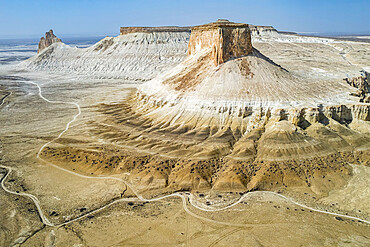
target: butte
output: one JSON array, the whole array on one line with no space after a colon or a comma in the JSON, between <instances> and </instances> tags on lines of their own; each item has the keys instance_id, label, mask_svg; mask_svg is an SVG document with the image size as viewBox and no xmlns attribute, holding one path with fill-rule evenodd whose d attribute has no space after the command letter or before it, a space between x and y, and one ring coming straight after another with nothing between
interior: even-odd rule
<instances>
[{"instance_id":1,"label":"butte","mask_svg":"<svg viewBox=\"0 0 370 247\"><path fill-rule=\"evenodd\" d=\"M332 80L313 80L299 77L275 63L252 46L249 25L220 20L216 22L192 28L186 59L172 69L143 84L122 103L101 106L100 110L115 129L105 126L96 131L99 135L109 136L126 147L128 154L120 159L119 172L127 172L131 182L142 191L176 191L180 190L203 191L214 190L218 191L285 190L293 189L308 191L321 195L344 185L350 177L352 169L349 163L358 163L369 165L369 135L370 105L359 101L354 94L354 88L344 81Z\"/></svg>"}]
</instances>

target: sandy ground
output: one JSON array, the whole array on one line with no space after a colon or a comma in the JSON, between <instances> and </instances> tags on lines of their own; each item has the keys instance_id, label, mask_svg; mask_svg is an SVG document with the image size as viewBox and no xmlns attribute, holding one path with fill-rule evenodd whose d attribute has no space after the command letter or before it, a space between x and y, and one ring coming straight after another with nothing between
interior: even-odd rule
<instances>
[{"instance_id":1,"label":"sandy ground","mask_svg":"<svg viewBox=\"0 0 370 247\"><path fill-rule=\"evenodd\" d=\"M148 203L135 200L133 192L123 183L115 181L83 178L50 166L36 158L37 152L44 144L57 136L78 111L73 105L59 104L50 104L39 97L37 87L21 80L0 79L1 96L11 92L0 108L0 118L1 164L14 169L4 183L8 189L32 194L37 197L44 213L52 223L60 223L84 215L81 219L60 227L45 226L41 222L34 204L27 198L0 191L0 246L22 245L27 246L370 246L370 228L369 224L341 217L314 212L272 195L257 194L228 209L215 212L207 212L198 209L186 202L187 207L192 214L184 210L183 200L176 198L170 198ZM115 80L103 81L83 81L73 78L36 74L22 74L40 85L46 98L50 100L58 100L78 103L81 107L82 113L72 125L64 137L64 142L79 141L87 146L96 147L104 145L105 140L89 135L89 121L93 121L96 116L91 106L100 103L112 103L121 101L137 85L131 81L124 82ZM350 215L370 220L368 184L369 172L368 167L354 167L357 172L345 187L331 192L329 196L318 201L306 199L304 193L290 192L286 194L314 207ZM225 205L240 198L239 193L227 194L213 194L218 200L198 195L200 203L213 205L221 202ZM118 202L95 213L87 213L122 197L134 199L132 202ZM5 176L6 170L0 168L0 178ZM295 64L286 62L286 66L294 68ZM319 76L320 70L312 70ZM227 198L226 202L219 198ZM343 59L338 55L337 60ZM122 174L117 176L124 178Z\"/></svg>"}]
</instances>

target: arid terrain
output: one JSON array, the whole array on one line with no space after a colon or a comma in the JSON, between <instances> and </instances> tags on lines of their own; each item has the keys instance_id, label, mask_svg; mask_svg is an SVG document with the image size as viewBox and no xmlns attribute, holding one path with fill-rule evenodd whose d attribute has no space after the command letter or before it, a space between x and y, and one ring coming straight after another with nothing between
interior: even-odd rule
<instances>
[{"instance_id":1,"label":"arid terrain","mask_svg":"<svg viewBox=\"0 0 370 247\"><path fill-rule=\"evenodd\" d=\"M252 33L253 54L249 56L228 61L213 70L214 60L195 56L186 58L190 32L186 30L131 33L104 39L90 48L69 48L59 41L20 65L0 69L0 180L0 246L279 246L370 246L370 230L369 103L359 101L368 95L357 95L357 77L370 69L370 43L281 34L269 29L266 34ZM240 85L248 85L237 100L254 102L269 107L269 102L279 102L280 109L287 109L286 102L306 110L296 118L288 111L260 111L251 115L233 112L238 102L214 113L211 103L200 113L195 110L203 102L226 101L235 96ZM211 87L204 78L213 78L213 82L238 82L225 87ZM321 120L314 121L318 103L324 106L318 110ZM173 92L176 97L166 98L166 90ZM248 79L238 79L240 73Z\"/></svg>"}]
</instances>

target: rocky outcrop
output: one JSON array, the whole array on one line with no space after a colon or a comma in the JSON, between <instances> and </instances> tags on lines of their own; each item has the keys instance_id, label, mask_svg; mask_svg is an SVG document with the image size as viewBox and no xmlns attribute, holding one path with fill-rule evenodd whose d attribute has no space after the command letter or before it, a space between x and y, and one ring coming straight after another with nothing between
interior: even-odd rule
<instances>
[{"instance_id":1,"label":"rocky outcrop","mask_svg":"<svg viewBox=\"0 0 370 247\"><path fill-rule=\"evenodd\" d=\"M312 190L316 193L321 194L344 184L350 173L350 168L347 163L361 163L369 165L369 136L359 128L362 121L368 121L369 117L361 116L360 112L368 112L368 108L355 106L349 107L339 106L322 109L306 109L299 114L301 121L306 121L305 127L301 128L293 113L287 113L279 119L273 111L245 117L231 117L227 114L209 114L203 112L195 116L185 112L177 111L179 121L171 117L160 116L148 110L146 116L135 107L135 99L129 98L121 103L101 104L96 107L98 115L95 122L91 122L89 135L115 144L110 151L107 145L102 147L100 153L95 147L91 152L84 148L64 147L57 145L53 148L49 147L43 150L42 157L60 165L72 167L88 173L107 174L128 172L131 180L139 190L144 191L160 189L168 191L185 190L202 191L211 189L221 191L273 190L294 187L307 191ZM226 122L218 122L221 118L225 118ZM342 120L348 124L341 124Z\"/></svg>"},{"instance_id":2,"label":"rocky outcrop","mask_svg":"<svg viewBox=\"0 0 370 247\"><path fill-rule=\"evenodd\" d=\"M273 36L278 34L278 32L274 27L270 26L263 26L249 25L249 26L251 33L252 36L266 36L271 35Z\"/></svg>"},{"instance_id":3,"label":"rocky outcrop","mask_svg":"<svg viewBox=\"0 0 370 247\"><path fill-rule=\"evenodd\" d=\"M252 53L251 35L248 24L237 23L229 22L228 20L220 19L216 22L194 27L193 26L188 48L188 55L192 55L202 49L208 48L212 49L211 58L216 66L227 61L231 58L238 57Z\"/></svg>"},{"instance_id":4,"label":"rocky outcrop","mask_svg":"<svg viewBox=\"0 0 370 247\"><path fill-rule=\"evenodd\" d=\"M162 26L160 27L120 27L120 35L125 35L131 33L143 33L162 32L189 32L190 34L191 28L192 27L188 27L168 26Z\"/></svg>"},{"instance_id":5,"label":"rocky outcrop","mask_svg":"<svg viewBox=\"0 0 370 247\"><path fill-rule=\"evenodd\" d=\"M220 20L216 22L192 28L188 51L188 56L182 63L141 86L121 107L104 105L102 111L111 126L117 125L117 134L110 126L103 130L101 126L97 126L96 134L100 136L108 136L111 132L112 140L132 146L132 150L147 154L148 148L153 155L148 155L148 160L139 165L135 164L121 168L129 170L132 181L141 185L143 189L162 188L181 190L205 190L209 189L230 191L265 190L290 187L297 187L311 189L317 193L324 193L344 184L350 175L350 168L346 162L361 162L365 164L369 162L370 139L368 135L369 105L359 104L348 94L353 90L340 80L320 81L300 77L280 66L252 47L249 25ZM363 79L355 79L352 84L361 88L365 85ZM119 130L123 126L127 132Z\"/></svg>"},{"instance_id":6,"label":"rocky outcrop","mask_svg":"<svg viewBox=\"0 0 370 247\"><path fill-rule=\"evenodd\" d=\"M41 37L40 41L38 45L38 54L46 48L50 46L54 43L58 42L62 42L61 39L57 38L54 34L52 29L49 30L49 31L45 33L45 37Z\"/></svg>"},{"instance_id":7,"label":"rocky outcrop","mask_svg":"<svg viewBox=\"0 0 370 247\"><path fill-rule=\"evenodd\" d=\"M116 37L106 37L90 47L84 48L83 49L69 46L65 44L60 43L46 52L42 52L36 56L24 61L21 65L29 70L36 71L59 72L73 75L80 78L82 77L90 79L117 79L139 81L146 81L152 78L166 69L172 68L184 59L186 54L189 37L189 32L154 32L150 33L139 33L124 35L120 35Z\"/></svg>"},{"instance_id":8,"label":"rocky outcrop","mask_svg":"<svg viewBox=\"0 0 370 247\"><path fill-rule=\"evenodd\" d=\"M370 103L370 97L369 92L370 94L370 88L368 82L370 77L370 73L365 72L367 71L362 71L362 73L363 75L356 77L350 78L346 78L344 79L347 84L358 89L355 93L351 93L352 96L355 96L360 98L359 101L362 102L366 103Z\"/></svg>"},{"instance_id":9,"label":"rocky outcrop","mask_svg":"<svg viewBox=\"0 0 370 247\"><path fill-rule=\"evenodd\" d=\"M107 37L90 47L82 49L70 46L60 43L46 52L42 52L31 58L19 64L19 68L34 71L59 72L89 79L118 79L144 81L152 79L157 75L175 66L185 59L189 42L191 27L121 27L121 35L114 37ZM285 42L321 42L321 39L317 38L287 35L275 34L273 29L262 26L254 26L252 30L259 30L250 32L254 43L269 42L276 40L282 40ZM40 50L45 47L45 37L40 44Z\"/></svg>"},{"instance_id":10,"label":"rocky outcrop","mask_svg":"<svg viewBox=\"0 0 370 247\"><path fill-rule=\"evenodd\" d=\"M158 27L120 27L120 35L125 35L131 33L142 33L163 32L188 32L190 33L192 28L194 28L194 26L181 27L175 26L162 26ZM274 28L275 27L270 26L249 25L249 28L252 36L272 36L277 35L281 32L278 31ZM282 32L280 33L295 34L297 33L289 32ZM220 19L217 23L225 22L225 20Z\"/></svg>"},{"instance_id":11,"label":"rocky outcrop","mask_svg":"<svg viewBox=\"0 0 370 247\"><path fill-rule=\"evenodd\" d=\"M91 74L100 71L107 75L107 68L113 68L119 73L135 73L139 76L149 78L157 70L159 75L141 86L121 101L96 105L96 116L89 124L89 135L108 144L102 147L98 146L64 147L62 142L44 149L40 156L57 164L91 174L125 173L139 191L157 191L161 193L180 190L202 190L235 191L296 189L322 195L345 184L352 172L348 163L370 164L370 138L369 134L370 106L349 95L354 90L341 79L319 80L301 76L280 66L251 46L249 25L220 21L193 28L189 43L188 56L183 60L189 38L189 32L165 32L132 28L123 35L113 38L107 37L91 48L84 49L85 54L74 54L84 66L90 62ZM354 79L348 82L353 86L363 89L364 79ZM285 44L276 52L283 57ZM173 66L173 61L177 61L179 65ZM265 44L272 48L276 45ZM57 49L61 52L69 49ZM105 65L100 67L93 64Z\"/></svg>"}]
</instances>

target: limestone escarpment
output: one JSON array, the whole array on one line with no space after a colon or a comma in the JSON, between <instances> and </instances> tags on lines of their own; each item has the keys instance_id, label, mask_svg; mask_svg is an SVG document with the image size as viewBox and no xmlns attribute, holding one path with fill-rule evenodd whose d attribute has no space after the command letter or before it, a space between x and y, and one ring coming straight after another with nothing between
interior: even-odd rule
<instances>
[{"instance_id":1,"label":"limestone escarpment","mask_svg":"<svg viewBox=\"0 0 370 247\"><path fill-rule=\"evenodd\" d=\"M43 157L61 165L66 165L85 172L97 174L106 174L127 172L131 181L142 191L163 190L167 191L186 190L204 191L210 189L224 191L272 190L291 188L295 187L322 195L335 188L342 186L350 176L351 169L347 162L369 164L369 131L363 128L370 109L356 106L347 109L343 106L303 110L303 113L291 116L287 113L270 112L237 117L228 117L228 113L209 115L202 111L195 115L179 112L177 120L169 110L167 118L161 114L154 117L155 107L151 110L136 104L135 94L130 98L119 104L102 104L95 106L100 119L90 124L90 135L114 145L101 147L83 148L72 147L66 148L60 145L48 148L42 153ZM367 112L366 116L358 112ZM68 152L67 156L62 154Z\"/></svg>"},{"instance_id":2,"label":"limestone escarpment","mask_svg":"<svg viewBox=\"0 0 370 247\"><path fill-rule=\"evenodd\" d=\"M45 37L41 37L40 41L38 45L38 54L46 48L50 46L54 43L58 42L62 42L61 39L57 38L54 34L52 29L49 30L49 31L45 33Z\"/></svg>"},{"instance_id":3,"label":"limestone escarpment","mask_svg":"<svg viewBox=\"0 0 370 247\"><path fill-rule=\"evenodd\" d=\"M18 67L34 71L45 71L66 74L79 78L98 79L119 79L137 81L147 81L165 69L171 68L183 60L186 54L187 47L189 36L189 32L152 32L150 33L131 33L114 37L106 37L91 47L83 48L72 47L63 43L59 42L38 55L23 62Z\"/></svg>"},{"instance_id":4,"label":"limestone escarpment","mask_svg":"<svg viewBox=\"0 0 370 247\"><path fill-rule=\"evenodd\" d=\"M132 27L120 27L120 35L125 35L131 33L141 33L162 32L189 32L190 35L190 33L192 28L195 28L192 26L185 27L171 26L147 27L138 27L134 26ZM252 36L275 36L279 33L274 27L270 26L249 25L249 28ZM217 22L219 23L223 20L221 18L221 20Z\"/></svg>"},{"instance_id":5,"label":"limestone escarpment","mask_svg":"<svg viewBox=\"0 0 370 247\"><path fill-rule=\"evenodd\" d=\"M358 89L356 92L351 94L352 95L358 97L360 102L369 103L370 103L370 94L369 96L370 91L370 87L368 83L370 78L370 73L365 72L367 71L362 71L363 75L361 76L356 77L352 78L346 78L344 79L347 83L348 84Z\"/></svg>"},{"instance_id":6,"label":"limestone escarpment","mask_svg":"<svg viewBox=\"0 0 370 247\"><path fill-rule=\"evenodd\" d=\"M272 190L294 188L301 190L310 190L318 194L324 194L345 184L351 173L350 163L369 164L370 138L369 134L370 106L349 95L357 89L340 80L313 80L302 78L282 67L253 48L251 42L238 45L234 41L248 41L248 30L245 24L226 23L207 24L191 34L188 57L178 65L139 87L137 91L120 103L96 105L96 109L99 119L91 124L91 135L112 144L113 157L105 157L105 152L94 152L94 160L83 159L84 150L77 148L70 150L75 158L69 163L93 173L127 172L132 182L143 191L156 189L168 191L179 190L220 190L229 191ZM65 151L62 146L45 150L43 156L58 161L61 153ZM225 50L229 51L230 57L222 55ZM219 25L227 25L224 30ZM224 44L225 39L230 43Z\"/></svg>"},{"instance_id":7,"label":"limestone escarpment","mask_svg":"<svg viewBox=\"0 0 370 247\"><path fill-rule=\"evenodd\" d=\"M173 69L142 85L130 101L130 114L135 115L136 120L146 124L139 138L135 135L129 142L137 148L150 146L152 152L160 154L165 150L165 156L190 160L222 159L215 171L203 164L192 167L199 172L198 179L184 183L193 188L199 188L200 184L209 188L232 190L270 189L275 187L298 186L308 187L320 194L344 183L350 174L350 169L345 163L359 161L368 164L370 143L368 127L370 105L357 103L350 94L354 90L347 84L339 80L313 81L298 77L281 67L252 47L250 40L250 31L247 25L221 21L193 28L189 43L188 56L183 62ZM180 179L189 180L185 166ZM336 183L328 184L327 177L335 178ZM321 176L313 175L316 168L320 171ZM130 125L137 121L130 119ZM168 185L174 183L168 180ZM156 133L162 137L155 137Z\"/></svg>"},{"instance_id":8,"label":"limestone escarpment","mask_svg":"<svg viewBox=\"0 0 370 247\"><path fill-rule=\"evenodd\" d=\"M162 32L189 32L190 34L191 28L192 27L188 27L168 26L161 26L159 27L120 27L120 35L125 35L131 33L143 33Z\"/></svg>"},{"instance_id":9,"label":"limestone escarpment","mask_svg":"<svg viewBox=\"0 0 370 247\"><path fill-rule=\"evenodd\" d=\"M170 107L183 107L188 111L196 112L209 111L208 115L227 112L231 117L240 115L247 116L256 111L265 113L280 110L284 112L298 112L302 109L341 105L345 102L351 104L357 103L351 95L354 89L346 83L336 80L312 80L298 76L281 67L252 47L248 25L232 23L223 20L193 28L189 43L188 56L184 61L171 70L140 86L137 92L138 104L150 106L162 106L155 111L158 115L162 108L168 113Z\"/></svg>"},{"instance_id":10,"label":"limestone escarpment","mask_svg":"<svg viewBox=\"0 0 370 247\"><path fill-rule=\"evenodd\" d=\"M107 37L90 47L86 48L82 48L72 47L59 42L35 56L25 61L18 65L20 70L42 71L66 74L76 77L81 77L89 79L120 79L138 81L146 81L152 79L157 75L175 66L185 59L187 52L190 35L190 27L123 27L122 34L117 37ZM314 43L317 47L312 50L321 49L319 44L325 42L334 42L327 39L287 35L274 32L271 28L262 26L250 26L250 28L253 42L272 42L274 47L278 47L285 44L281 42L297 42L305 44ZM308 74L310 69L306 67L302 74ZM331 69L330 73L337 73L341 70L338 67L338 71ZM365 63L369 59L364 59Z\"/></svg>"},{"instance_id":11,"label":"limestone escarpment","mask_svg":"<svg viewBox=\"0 0 370 247\"><path fill-rule=\"evenodd\" d=\"M249 26L251 33L252 36L270 36L268 35L274 36L278 35L278 31L273 27L271 26L265 26L249 25Z\"/></svg>"},{"instance_id":12,"label":"limestone escarpment","mask_svg":"<svg viewBox=\"0 0 370 247\"><path fill-rule=\"evenodd\" d=\"M207 48L212 48L211 58L216 66L227 61L231 58L238 57L250 54L252 51L251 35L248 24L239 24L220 19L216 22L194 27L192 29L192 33L189 42L188 51L188 55L194 54L200 50Z\"/></svg>"}]
</instances>

